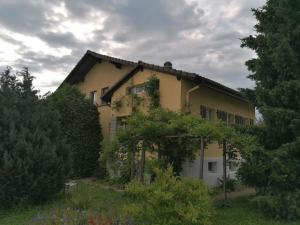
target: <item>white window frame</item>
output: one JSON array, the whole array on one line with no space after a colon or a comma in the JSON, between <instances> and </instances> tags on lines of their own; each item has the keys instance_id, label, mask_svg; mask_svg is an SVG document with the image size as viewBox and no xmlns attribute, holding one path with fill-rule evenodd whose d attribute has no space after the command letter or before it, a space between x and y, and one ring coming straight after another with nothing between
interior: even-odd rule
<instances>
[{"instance_id":1,"label":"white window frame","mask_svg":"<svg viewBox=\"0 0 300 225\"><path fill-rule=\"evenodd\" d=\"M91 99L94 105L97 105L97 91L92 91L91 94L91 98L93 99Z\"/></svg>"},{"instance_id":2,"label":"white window frame","mask_svg":"<svg viewBox=\"0 0 300 225\"><path fill-rule=\"evenodd\" d=\"M133 94L137 94L145 92L145 86L143 85L137 85L139 86L135 86L131 88L130 89L130 93Z\"/></svg>"}]
</instances>

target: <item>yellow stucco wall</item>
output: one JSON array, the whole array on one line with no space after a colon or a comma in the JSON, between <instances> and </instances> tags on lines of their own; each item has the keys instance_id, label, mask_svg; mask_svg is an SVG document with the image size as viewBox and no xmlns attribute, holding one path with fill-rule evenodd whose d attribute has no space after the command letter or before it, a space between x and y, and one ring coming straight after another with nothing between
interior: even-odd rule
<instances>
[{"instance_id":1,"label":"yellow stucco wall","mask_svg":"<svg viewBox=\"0 0 300 225\"><path fill-rule=\"evenodd\" d=\"M117 68L112 64L106 61L101 62L103 63L97 63L87 74L83 82L81 82L77 85L80 91L88 97L92 91L96 91L97 99L98 110L100 114L100 121L102 128L103 140L109 140L109 133L111 117L111 108L106 105L101 105L100 99L101 95L101 89L105 87L110 87L114 84L131 70L133 68L128 66L124 66L120 69Z\"/></svg>"},{"instance_id":2,"label":"yellow stucco wall","mask_svg":"<svg viewBox=\"0 0 300 225\"><path fill-rule=\"evenodd\" d=\"M127 116L131 114L131 105L126 102L131 100L128 94L128 88L142 84L146 82L151 76L155 75L159 80L160 104L165 108L175 111L179 112L181 109L181 82L175 78L177 77L146 69L141 71L136 74L129 80L118 89L114 94L112 98L112 102L122 99L122 107L118 111L116 110L113 111L113 115L117 117L122 117ZM143 111L147 111L149 102L147 101L147 97L145 93L137 94L145 99L140 108Z\"/></svg>"},{"instance_id":3,"label":"yellow stucco wall","mask_svg":"<svg viewBox=\"0 0 300 225\"><path fill-rule=\"evenodd\" d=\"M118 69L112 64L104 60L102 63L96 65L89 71L84 80L78 84L80 91L88 96L89 96L92 91L97 91L97 96L98 110L100 114L100 119L104 140L110 140L110 124L113 116L118 117L123 117L131 115L131 107L128 101L130 102L130 98L128 94L128 88L134 86L145 83L154 74L160 81L159 87L160 97L160 102L162 107L179 112L186 112L186 92L197 85L184 79L178 81L175 76L146 69L140 71L125 83L113 94L111 102L122 99L122 107L118 110L112 110L112 108L106 105L101 107L100 102L101 88L110 87L128 73L133 67L127 66L123 66L122 69ZM247 103L206 87L200 86L198 89L190 93L189 98L189 110L192 114L200 116L200 105L204 105L210 108L222 110L234 115L238 115L255 120L255 110ZM206 157L222 157L222 152L217 143L214 143L209 145L206 151ZM145 98L141 108L145 112L148 108L148 104L147 97L145 93L138 94Z\"/></svg>"},{"instance_id":4,"label":"yellow stucco wall","mask_svg":"<svg viewBox=\"0 0 300 225\"><path fill-rule=\"evenodd\" d=\"M189 102L187 107L186 101L186 92L197 85L191 82L186 80L182 80L181 90L182 96L181 95L182 106L182 110L187 110L188 106L190 113L200 116L200 106L204 105L210 108L215 109L213 117L213 121L217 120L216 114L216 110L220 110L224 111L233 115L237 115L242 116L246 118L255 120L255 109L246 102L239 100L204 86L200 86L199 88L189 94ZM208 145L206 152L206 157L222 157L222 151L217 143L213 143Z\"/></svg>"}]
</instances>

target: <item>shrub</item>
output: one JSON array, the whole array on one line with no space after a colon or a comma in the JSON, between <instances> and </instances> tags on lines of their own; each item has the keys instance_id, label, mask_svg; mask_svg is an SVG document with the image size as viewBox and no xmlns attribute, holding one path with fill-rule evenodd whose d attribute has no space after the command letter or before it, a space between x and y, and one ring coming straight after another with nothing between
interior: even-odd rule
<instances>
[{"instance_id":1,"label":"shrub","mask_svg":"<svg viewBox=\"0 0 300 225\"><path fill-rule=\"evenodd\" d=\"M258 148L245 158L246 160L243 162L239 171L239 175L247 185L254 186L257 190L258 194L256 201L259 207L269 215L277 218L292 219L300 218L300 193L299 188L300 182L299 178L300 174L299 153L300 139L298 139L294 142L285 144L275 150L265 150Z\"/></svg>"},{"instance_id":2,"label":"shrub","mask_svg":"<svg viewBox=\"0 0 300 225\"><path fill-rule=\"evenodd\" d=\"M99 115L96 106L88 99L75 87L68 85L64 85L48 98L48 100L51 106L58 110L61 116L61 124L63 128L63 131L67 138L68 143L72 148L73 163L72 167L73 171L73 177L86 177L94 175L96 169L98 169L97 174L105 174L104 172L100 172L98 167L99 161L100 142L102 141L101 130L99 120ZM104 169L103 165L100 169Z\"/></svg>"},{"instance_id":3,"label":"shrub","mask_svg":"<svg viewBox=\"0 0 300 225\"><path fill-rule=\"evenodd\" d=\"M49 198L56 193L63 189L65 181L68 177L70 167L69 154L69 149L64 139L59 122L59 114L51 109L44 100L39 99L32 87L32 78L26 68L20 73L22 81L18 80L17 76L12 74L9 68L0 75L0 176L0 207L6 207L23 202L40 202Z\"/></svg>"},{"instance_id":4,"label":"shrub","mask_svg":"<svg viewBox=\"0 0 300 225\"><path fill-rule=\"evenodd\" d=\"M171 167L168 167L165 171L156 169L156 179L153 183L146 185L140 182L134 181L130 183L126 186L126 194L129 198L130 203L125 206L123 210L124 216L127 220L130 219L134 221L134 224L145 225L159 225L163 224L172 225L191 225L195 224L208 225L212 224L212 218L214 213L209 195L209 189L199 180L180 179L173 175L173 171Z\"/></svg>"},{"instance_id":5,"label":"shrub","mask_svg":"<svg viewBox=\"0 0 300 225\"><path fill-rule=\"evenodd\" d=\"M128 153L124 151L124 148L120 148L118 140L114 139L113 140L109 142L105 142L103 145L103 153L101 159L102 161L106 163L107 167L107 172L111 181L114 183L121 184L122 186L130 181L131 171L130 172L131 166L131 160Z\"/></svg>"},{"instance_id":6,"label":"shrub","mask_svg":"<svg viewBox=\"0 0 300 225\"><path fill-rule=\"evenodd\" d=\"M277 219L284 218L291 220L292 219L299 218L300 216L300 190L292 192L283 192L275 193L269 192L265 195L261 195L257 196L254 200L261 209L269 215L270 215Z\"/></svg>"},{"instance_id":7,"label":"shrub","mask_svg":"<svg viewBox=\"0 0 300 225\"><path fill-rule=\"evenodd\" d=\"M226 179L226 191L228 192L235 191L236 189L237 184L237 180L233 179L228 179L230 178ZM220 180L220 184L219 188L223 188L223 180Z\"/></svg>"}]
</instances>

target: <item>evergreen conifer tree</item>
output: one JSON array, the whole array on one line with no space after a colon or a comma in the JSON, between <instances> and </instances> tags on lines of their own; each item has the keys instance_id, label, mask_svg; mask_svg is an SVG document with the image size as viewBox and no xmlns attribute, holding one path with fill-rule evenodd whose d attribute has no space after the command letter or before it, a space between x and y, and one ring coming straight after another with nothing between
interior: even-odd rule
<instances>
[{"instance_id":1,"label":"evergreen conifer tree","mask_svg":"<svg viewBox=\"0 0 300 225\"><path fill-rule=\"evenodd\" d=\"M7 207L22 202L40 202L50 197L63 189L70 170L69 149L63 137L59 122L59 114L48 106L45 100L37 98L37 91L33 89L32 84L33 77L29 73L27 68L17 74L12 74L11 69L9 68L0 75L0 207ZM22 78L20 82L18 76Z\"/></svg>"},{"instance_id":2,"label":"evergreen conifer tree","mask_svg":"<svg viewBox=\"0 0 300 225\"><path fill-rule=\"evenodd\" d=\"M243 178L248 184L256 186L262 195L259 199L260 204L275 216L287 218L300 217L300 171L300 1L290 0L268 0L266 4L261 8L252 10L258 22L255 26L256 35L247 37L242 40L242 47L248 47L256 52L257 57L246 62L246 64L251 72L249 78L255 81L256 85L255 90L244 90L246 94L252 102L259 110L263 116L264 124L259 133L263 149L258 150L251 155L247 160L247 162L240 172Z\"/></svg>"},{"instance_id":3,"label":"evergreen conifer tree","mask_svg":"<svg viewBox=\"0 0 300 225\"><path fill-rule=\"evenodd\" d=\"M96 169L104 170L104 165L99 165L100 142L102 141L101 129L99 121L99 114L97 108L90 99L87 99L76 87L68 85L64 85L48 98L49 103L56 109L58 110L61 116L61 122L64 134L66 135L68 143L71 147L72 156L73 162L72 166L73 172L73 177L86 177L94 175Z\"/></svg>"}]
</instances>

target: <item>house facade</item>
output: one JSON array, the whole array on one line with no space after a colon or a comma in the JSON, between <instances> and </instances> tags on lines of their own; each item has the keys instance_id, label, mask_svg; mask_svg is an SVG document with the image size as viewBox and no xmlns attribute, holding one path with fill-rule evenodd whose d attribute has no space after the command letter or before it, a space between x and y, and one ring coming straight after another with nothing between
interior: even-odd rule
<instances>
[{"instance_id":1,"label":"house facade","mask_svg":"<svg viewBox=\"0 0 300 225\"><path fill-rule=\"evenodd\" d=\"M174 111L194 114L212 121L222 120L227 123L252 124L255 118L255 110L239 92L216 82L196 74L174 69L171 63L167 62L162 66L150 64L141 61L137 62L133 62L103 55L88 50L67 77L64 82L72 85L76 85L82 93L91 98L97 106L100 114L100 120L104 140L108 141L113 137L119 124L132 113L132 107L129 103L131 99L132 94L143 97L144 100L140 109L146 111L148 102L145 93L144 85L150 77L155 76L159 81L160 105L164 108ZM218 185L218 178L222 178L222 150L216 142L209 145L205 152L204 181L210 185ZM198 178L200 177L200 161L198 156L194 162L187 161L183 166L182 175ZM234 177L236 170L236 162L228 162L229 177Z\"/></svg>"}]
</instances>

